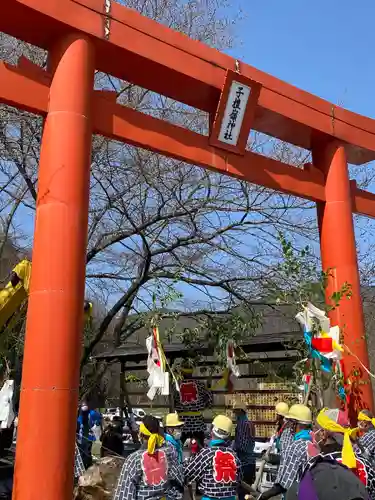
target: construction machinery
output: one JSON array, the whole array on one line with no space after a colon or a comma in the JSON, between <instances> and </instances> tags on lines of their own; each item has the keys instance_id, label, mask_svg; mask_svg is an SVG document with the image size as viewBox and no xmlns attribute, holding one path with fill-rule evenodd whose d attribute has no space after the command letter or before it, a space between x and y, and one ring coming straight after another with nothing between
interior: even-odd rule
<instances>
[{"instance_id":1,"label":"construction machinery","mask_svg":"<svg viewBox=\"0 0 375 500\"><path fill-rule=\"evenodd\" d=\"M32 264L29 260L25 259L17 264L11 272L10 279L4 289L0 291L0 333L15 317L15 313L22 309L22 305L26 304L28 298ZM92 312L93 306L91 302L85 300L84 309L85 325L89 322L92 316Z\"/></svg>"}]
</instances>

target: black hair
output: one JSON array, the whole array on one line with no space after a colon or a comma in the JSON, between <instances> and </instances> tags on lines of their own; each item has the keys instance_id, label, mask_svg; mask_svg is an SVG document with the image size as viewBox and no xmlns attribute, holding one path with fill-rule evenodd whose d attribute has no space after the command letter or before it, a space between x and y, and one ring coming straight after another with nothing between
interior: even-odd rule
<instances>
[{"instance_id":1,"label":"black hair","mask_svg":"<svg viewBox=\"0 0 375 500\"><path fill-rule=\"evenodd\" d=\"M143 423L145 427L149 430L150 433L154 434L158 434L160 431L160 425L159 420L155 417L151 415L146 415L143 419Z\"/></svg>"},{"instance_id":2,"label":"black hair","mask_svg":"<svg viewBox=\"0 0 375 500\"><path fill-rule=\"evenodd\" d=\"M305 430L310 430L312 429L312 425L311 423L307 424L305 423L297 422L298 427L299 427L304 430L307 429Z\"/></svg>"},{"instance_id":3,"label":"black hair","mask_svg":"<svg viewBox=\"0 0 375 500\"><path fill-rule=\"evenodd\" d=\"M372 412L370 410L364 409L365 410L361 410L361 414L362 413L372 419L373 417L374 419L374 416Z\"/></svg>"},{"instance_id":4,"label":"black hair","mask_svg":"<svg viewBox=\"0 0 375 500\"><path fill-rule=\"evenodd\" d=\"M282 418L277 418L276 423L276 429L277 433L279 433L284 425L285 421L284 423L284 419L283 417L278 415L277 417L281 417Z\"/></svg>"}]
</instances>

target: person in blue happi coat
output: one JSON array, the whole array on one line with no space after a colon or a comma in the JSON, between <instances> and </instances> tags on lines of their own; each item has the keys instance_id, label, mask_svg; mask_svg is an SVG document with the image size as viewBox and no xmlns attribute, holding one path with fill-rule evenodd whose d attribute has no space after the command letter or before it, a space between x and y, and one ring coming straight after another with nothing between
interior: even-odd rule
<instances>
[{"instance_id":1,"label":"person in blue happi coat","mask_svg":"<svg viewBox=\"0 0 375 500\"><path fill-rule=\"evenodd\" d=\"M87 402L82 402L78 415L77 422L77 443L86 469L92 465L92 445L96 438L93 429L96 426L101 426L102 421L102 417L100 413L94 410L90 410Z\"/></svg>"},{"instance_id":2,"label":"person in blue happi coat","mask_svg":"<svg viewBox=\"0 0 375 500\"><path fill-rule=\"evenodd\" d=\"M256 470L256 457L254 453L255 441L255 429L253 423L248 418L247 411L247 407L244 403L236 402L233 408L233 412L236 422L235 438L233 445L241 464L242 478L244 482L251 486L255 480ZM239 500L245 500L247 492L239 484L238 496Z\"/></svg>"}]
</instances>

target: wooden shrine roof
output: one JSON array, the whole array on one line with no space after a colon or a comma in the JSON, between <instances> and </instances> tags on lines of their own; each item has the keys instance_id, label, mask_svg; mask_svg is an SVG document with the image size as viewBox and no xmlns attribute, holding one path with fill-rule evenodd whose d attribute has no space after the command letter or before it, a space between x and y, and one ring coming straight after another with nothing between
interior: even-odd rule
<instances>
[{"instance_id":1,"label":"wooden shrine roof","mask_svg":"<svg viewBox=\"0 0 375 500\"><path fill-rule=\"evenodd\" d=\"M251 337L245 342L238 346L246 353L278 352L283 351L287 352L286 343L297 341L302 339L302 334L299 332L287 332L276 335L263 335ZM141 345L130 342L96 355L94 357L99 360L112 360L116 359L121 361L138 363L147 359L147 351L145 345ZM163 344L164 351L168 359L186 358L191 356L193 349L187 348L184 344L178 343ZM204 356L209 356L212 352L212 345L207 344L200 344L199 353Z\"/></svg>"}]
</instances>

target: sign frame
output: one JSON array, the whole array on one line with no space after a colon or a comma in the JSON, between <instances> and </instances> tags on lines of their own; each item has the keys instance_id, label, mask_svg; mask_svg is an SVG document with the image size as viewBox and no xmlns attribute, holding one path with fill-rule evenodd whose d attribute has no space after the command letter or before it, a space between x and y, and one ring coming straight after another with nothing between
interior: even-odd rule
<instances>
[{"instance_id":1,"label":"sign frame","mask_svg":"<svg viewBox=\"0 0 375 500\"><path fill-rule=\"evenodd\" d=\"M230 152L243 156L246 151L246 147L254 119L260 93L262 86L259 82L254 81L243 75L232 70L227 70L223 88L220 97L216 113L210 131L209 144L214 147L226 150ZM222 141L219 138L228 100L233 82L237 82L250 88L250 93L244 113L241 128L238 137L237 144L233 145Z\"/></svg>"}]
</instances>

